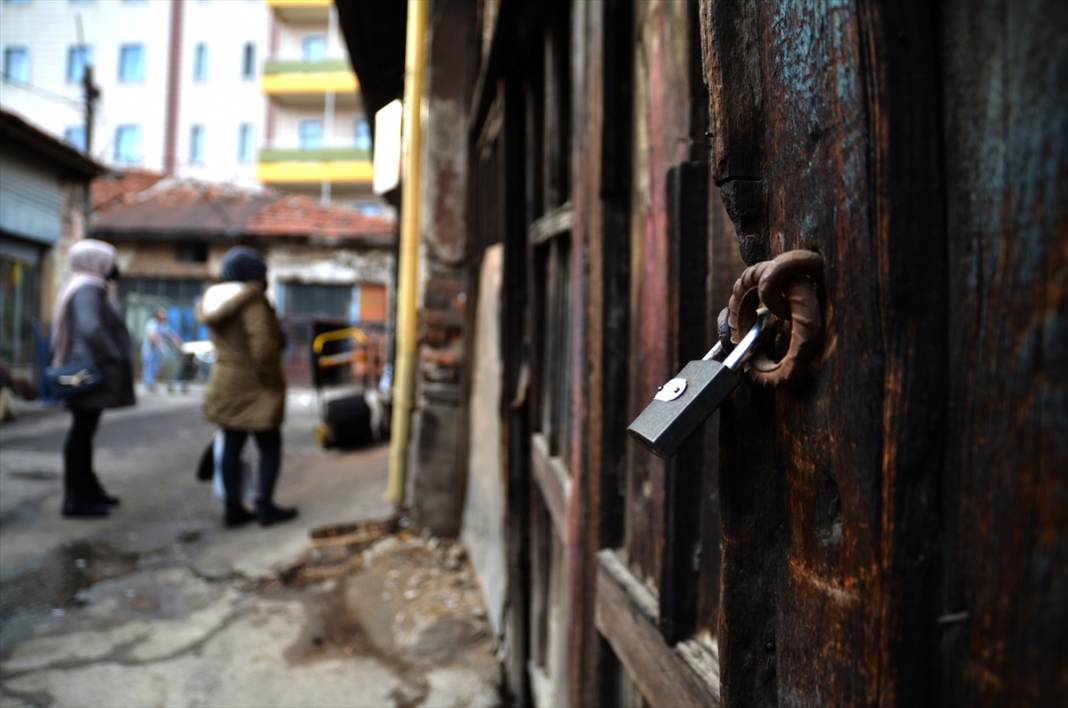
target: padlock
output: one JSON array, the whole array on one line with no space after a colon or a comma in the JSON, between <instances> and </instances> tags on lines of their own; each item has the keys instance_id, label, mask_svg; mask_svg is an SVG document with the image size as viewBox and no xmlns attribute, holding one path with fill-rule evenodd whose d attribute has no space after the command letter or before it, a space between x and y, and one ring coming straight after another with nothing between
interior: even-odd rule
<instances>
[{"instance_id":1,"label":"padlock","mask_svg":"<svg viewBox=\"0 0 1068 708\"><path fill-rule=\"evenodd\" d=\"M711 415L740 383L743 365L759 345L769 316L766 311L761 311L753 326L742 340L721 363L714 358L722 349L718 344L703 359L689 362L676 376L659 388L653 399L628 428L628 432L640 443L658 456L671 457L699 425Z\"/></svg>"}]
</instances>

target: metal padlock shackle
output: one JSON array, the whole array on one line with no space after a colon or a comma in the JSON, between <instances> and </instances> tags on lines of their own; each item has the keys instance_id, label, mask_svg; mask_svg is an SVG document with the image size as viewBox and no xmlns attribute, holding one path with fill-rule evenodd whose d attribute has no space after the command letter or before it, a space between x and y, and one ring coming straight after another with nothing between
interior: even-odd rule
<instances>
[{"instance_id":1,"label":"metal padlock shackle","mask_svg":"<svg viewBox=\"0 0 1068 708\"><path fill-rule=\"evenodd\" d=\"M767 329L770 313L768 308L764 307L757 310L757 318L747 333L738 344L732 347L729 353L727 353L722 342L718 341L701 359L722 361L724 365L734 370L751 358Z\"/></svg>"}]
</instances>

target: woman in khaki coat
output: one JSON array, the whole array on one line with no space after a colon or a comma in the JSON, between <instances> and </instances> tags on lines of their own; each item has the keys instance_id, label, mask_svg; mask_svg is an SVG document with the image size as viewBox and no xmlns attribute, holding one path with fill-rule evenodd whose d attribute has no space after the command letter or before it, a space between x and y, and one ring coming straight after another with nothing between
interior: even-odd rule
<instances>
[{"instance_id":1,"label":"woman in khaki coat","mask_svg":"<svg viewBox=\"0 0 1068 708\"><path fill-rule=\"evenodd\" d=\"M198 308L198 317L208 326L216 355L203 405L205 417L222 428L224 435L222 470L226 499L224 523L229 527L240 526L256 518L262 526L296 518L296 509L275 506L273 496L281 464L281 425L284 419L286 386L281 364L283 337L277 317L265 294L267 266L262 257L249 247L234 247L223 258L221 282L207 289ZM249 433L255 438L259 452L259 488L255 516L242 505L241 453Z\"/></svg>"}]
</instances>

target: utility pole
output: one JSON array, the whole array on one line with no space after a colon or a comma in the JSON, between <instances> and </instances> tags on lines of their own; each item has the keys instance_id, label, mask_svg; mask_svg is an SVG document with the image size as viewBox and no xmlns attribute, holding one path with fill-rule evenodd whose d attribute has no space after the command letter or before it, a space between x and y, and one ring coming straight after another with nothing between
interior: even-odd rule
<instances>
[{"instance_id":1,"label":"utility pole","mask_svg":"<svg viewBox=\"0 0 1068 708\"><path fill-rule=\"evenodd\" d=\"M82 80L84 107L85 137L84 151L87 157L91 157L93 129L96 104L100 97L100 90L93 80L93 68L91 64L87 64L84 69Z\"/></svg>"},{"instance_id":2,"label":"utility pole","mask_svg":"<svg viewBox=\"0 0 1068 708\"><path fill-rule=\"evenodd\" d=\"M323 138L321 147L328 148L333 146L332 142L334 133L335 95L333 91L326 91L324 102ZM331 5L328 11L328 28L326 38L326 58L333 57L332 43L336 30L337 15L335 6ZM332 185L328 177L321 182L321 202L324 206L330 203L332 196Z\"/></svg>"},{"instance_id":3,"label":"utility pole","mask_svg":"<svg viewBox=\"0 0 1068 708\"><path fill-rule=\"evenodd\" d=\"M84 107L84 153L87 158L92 159L92 139L96 104L100 96L100 90L93 80L93 66L87 63L84 68L82 80ZM84 195L83 216L86 234L88 234L89 224L91 213L91 191L86 187Z\"/></svg>"}]
</instances>

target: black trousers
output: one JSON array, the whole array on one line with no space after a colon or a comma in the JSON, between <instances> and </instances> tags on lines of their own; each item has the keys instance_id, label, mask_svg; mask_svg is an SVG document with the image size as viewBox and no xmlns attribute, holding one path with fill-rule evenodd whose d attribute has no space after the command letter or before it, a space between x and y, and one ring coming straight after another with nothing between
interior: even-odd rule
<instances>
[{"instance_id":1,"label":"black trousers","mask_svg":"<svg viewBox=\"0 0 1068 708\"><path fill-rule=\"evenodd\" d=\"M279 429L265 431L252 432L259 452L259 479L258 504L268 505L273 503L273 496L279 473L281 460L281 437ZM235 507L241 505L243 480L241 465L241 454L249 433L242 430L224 429L224 441L222 461L222 472L227 507Z\"/></svg>"},{"instance_id":2,"label":"black trousers","mask_svg":"<svg viewBox=\"0 0 1068 708\"><path fill-rule=\"evenodd\" d=\"M92 468L93 446L93 438L97 429L102 412L99 408L70 408L72 416L72 423L64 445L64 488L66 499L84 500L96 496L100 490L100 484Z\"/></svg>"}]
</instances>

